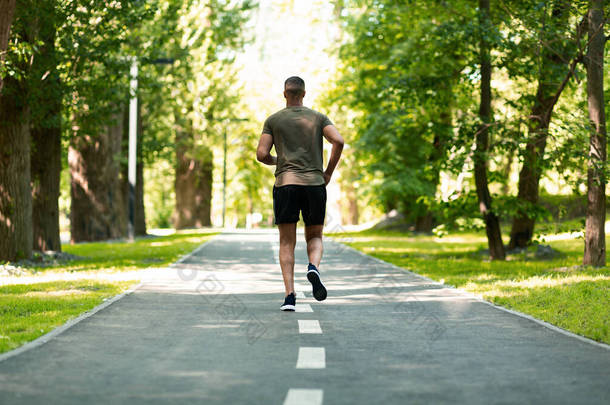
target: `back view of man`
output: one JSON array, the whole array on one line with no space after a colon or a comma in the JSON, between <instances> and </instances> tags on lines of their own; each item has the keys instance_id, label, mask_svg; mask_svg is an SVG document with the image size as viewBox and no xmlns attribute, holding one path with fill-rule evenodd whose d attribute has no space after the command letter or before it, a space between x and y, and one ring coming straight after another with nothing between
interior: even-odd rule
<instances>
[{"instance_id":1,"label":"back view of man","mask_svg":"<svg viewBox=\"0 0 610 405\"><path fill-rule=\"evenodd\" d=\"M301 212L305 225L305 233L309 263L306 276L312 285L314 297L319 301L325 300L327 294L318 269L323 253L322 235L326 204L326 187L340 158L344 143L343 139L330 120L323 114L303 106L303 99L305 95L305 83L301 78L294 76L285 80L284 93L286 107L266 119L257 150L257 160L268 165L276 165L273 199L275 222L279 230L280 242L279 259L285 287L285 300L280 309L286 311L294 311L296 303L294 291L294 252L296 241L296 226ZM331 154L326 170L323 170L323 137L332 144ZM271 147L275 146L277 157L270 155Z\"/></svg>"}]
</instances>

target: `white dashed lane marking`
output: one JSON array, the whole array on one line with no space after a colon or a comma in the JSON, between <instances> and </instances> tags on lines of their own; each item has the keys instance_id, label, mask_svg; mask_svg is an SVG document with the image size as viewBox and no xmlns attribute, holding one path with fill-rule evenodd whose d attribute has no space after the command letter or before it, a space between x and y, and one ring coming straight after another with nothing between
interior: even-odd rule
<instances>
[{"instance_id":1,"label":"white dashed lane marking","mask_svg":"<svg viewBox=\"0 0 610 405\"><path fill-rule=\"evenodd\" d=\"M321 405L323 401L323 391L319 389L289 389L283 405Z\"/></svg>"},{"instance_id":2,"label":"white dashed lane marking","mask_svg":"<svg viewBox=\"0 0 610 405\"><path fill-rule=\"evenodd\" d=\"M296 312L313 312L311 305L307 304L296 304Z\"/></svg>"},{"instance_id":3,"label":"white dashed lane marking","mask_svg":"<svg viewBox=\"0 0 610 405\"><path fill-rule=\"evenodd\" d=\"M299 333L303 334L307 333L312 334L322 334L321 326L320 325L318 320L298 320L299 329Z\"/></svg>"},{"instance_id":4,"label":"white dashed lane marking","mask_svg":"<svg viewBox=\"0 0 610 405\"><path fill-rule=\"evenodd\" d=\"M296 298L304 299L306 298L305 294L301 291L297 291L296 294Z\"/></svg>"},{"instance_id":5,"label":"white dashed lane marking","mask_svg":"<svg viewBox=\"0 0 610 405\"><path fill-rule=\"evenodd\" d=\"M295 367L298 369L323 369L326 367L325 356L325 347L300 347L299 349L297 362Z\"/></svg>"}]
</instances>

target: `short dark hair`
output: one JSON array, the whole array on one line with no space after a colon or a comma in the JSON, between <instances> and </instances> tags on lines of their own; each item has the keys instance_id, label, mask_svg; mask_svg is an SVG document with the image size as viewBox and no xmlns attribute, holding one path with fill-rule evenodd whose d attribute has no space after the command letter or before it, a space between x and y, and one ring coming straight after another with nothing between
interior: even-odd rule
<instances>
[{"instance_id":1,"label":"short dark hair","mask_svg":"<svg viewBox=\"0 0 610 405\"><path fill-rule=\"evenodd\" d=\"M285 90L294 95L300 95L304 93L305 91L305 83L303 79L297 76L293 76L286 79L285 84Z\"/></svg>"}]
</instances>

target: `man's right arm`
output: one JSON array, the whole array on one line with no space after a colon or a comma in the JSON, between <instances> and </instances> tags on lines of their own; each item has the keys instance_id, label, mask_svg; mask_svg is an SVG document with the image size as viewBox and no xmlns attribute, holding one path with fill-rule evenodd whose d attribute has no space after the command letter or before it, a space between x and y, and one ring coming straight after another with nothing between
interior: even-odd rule
<instances>
[{"instance_id":1,"label":"man's right arm","mask_svg":"<svg viewBox=\"0 0 610 405\"><path fill-rule=\"evenodd\" d=\"M331 154L329 160L328 165L324 173L325 184L329 183L335 168L339 161L342 151L344 145L344 141L342 137L334 125L326 125L323 129L323 135L332 145Z\"/></svg>"},{"instance_id":2,"label":"man's right arm","mask_svg":"<svg viewBox=\"0 0 610 405\"><path fill-rule=\"evenodd\" d=\"M262 132L257 149L256 156L257 156L257 160L265 164L270 165L277 165L277 158L271 155L270 152L273 145L273 137L268 133Z\"/></svg>"}]
</instances>

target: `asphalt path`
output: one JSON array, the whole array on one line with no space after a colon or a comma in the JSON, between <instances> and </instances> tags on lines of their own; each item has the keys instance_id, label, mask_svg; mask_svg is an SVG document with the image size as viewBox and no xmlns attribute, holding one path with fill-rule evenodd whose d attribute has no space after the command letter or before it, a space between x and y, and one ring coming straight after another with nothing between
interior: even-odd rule
<instances>
[{"instance_id":1,"label":"asphalt path","mask_svg":"<svg viewBox=\"0 0 610 405\"><path fill-rule=\"evenodd\" d=\"M537 323L488 305L469 295L361 254L336 242L326 241L324 258L320 270L330 295L325 302L314 301L305 274L307 261L302 234L297 245L296 262L297 313L279 312L284 296L277 256L277 234L265 232L220 234L184 260L168 268L155 270L139 288L41 345L0 362L0 404L450 404L610 404L610 350L550 329Z\"/></svg>"}]
</instances>

